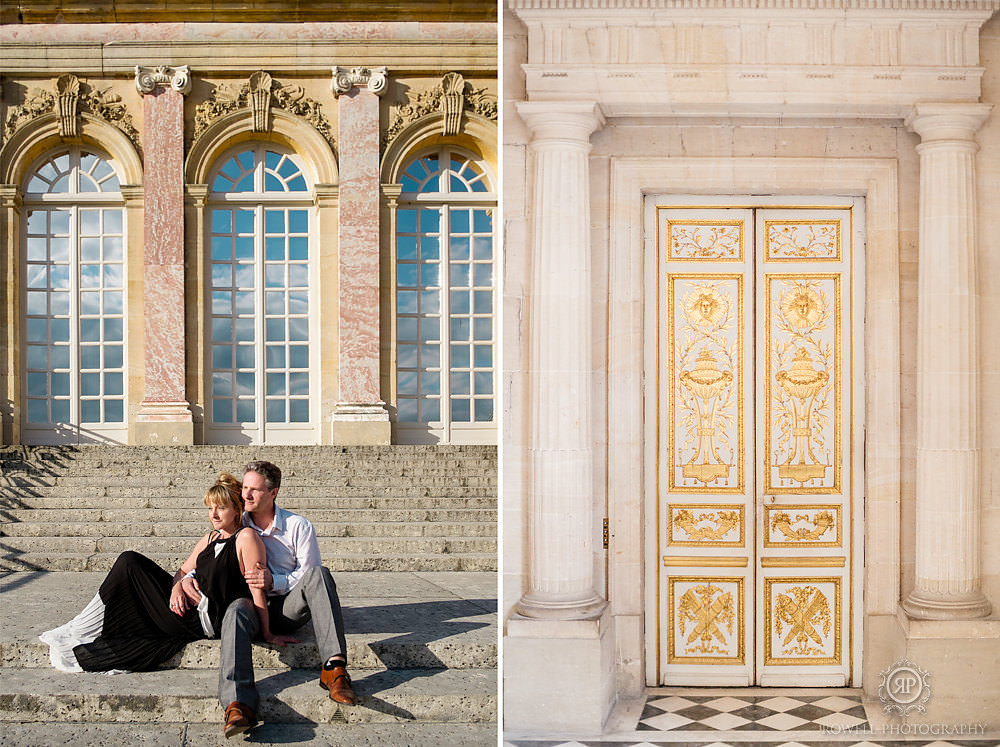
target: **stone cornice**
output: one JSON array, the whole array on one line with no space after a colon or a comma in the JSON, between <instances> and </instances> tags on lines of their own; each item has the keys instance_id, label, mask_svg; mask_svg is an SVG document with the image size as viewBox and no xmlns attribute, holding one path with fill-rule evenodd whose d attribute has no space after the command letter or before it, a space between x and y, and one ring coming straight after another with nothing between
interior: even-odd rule
<instances>
[{"instance_id":1,"label":"stone cornice","mask_svg":"<svg viewBox=\"0 0 1000 747\"><path fill-rule=\"evenodd\" d=\"M264 59L272 75L311 73L329 75L331 59L347 59L354 65L372 67L387 65L395 74L407 74L417 71L441 75L455 68L455 59L462 59L461 69L468 75L482 74L495 75L498 61L496 39L406 38L277 38L233 39L225 36L195 40L188 39L164 40L126 39L116 40L114 27L108 28L106 41L96 40L80 41L67 36L72 27L62 27L45 34L9 34L0 26L0 75L53 73L57 75L70 68L80 75L133 75L136 59L144 60L149 65L168 64L177 59L185 60L202 78L220 73L242 73L260 68ZM39 55L39 46L45 46L46 56Z\"/></svg>"},{"instance_id":2,"label":"stone cornice","mask_svg":"<svg viewBox=\"0 0 1000 747\"><path fill-rule=\"evenodd\" d=\"M650 10L813 10L938 11L981 11L990 13L1000 9L1000 0L507 0L509 6L516 11L525 10L567 10L575 14L581 11L611 11L620 12Z\"/></svg>"}]
</instances>

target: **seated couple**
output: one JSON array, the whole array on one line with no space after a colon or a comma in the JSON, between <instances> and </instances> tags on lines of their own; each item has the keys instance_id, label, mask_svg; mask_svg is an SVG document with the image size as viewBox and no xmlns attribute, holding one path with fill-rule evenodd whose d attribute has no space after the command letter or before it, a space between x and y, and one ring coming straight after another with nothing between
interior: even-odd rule
<instances>
[{"instance_id":1,"label":"seated couple","mask_svg":"<svg viewBox=\"0 0 1000 747\"><path fill-rule=\"evenodd\" d=\"M268 461L253 461L245 467L242 484L232 475L223 472L204 497L212 530L198 541L188 558L173 576L137 552L123 552L87 607L69 623L39 636L49 646L52 665L64 671L143 671L153 669L175 655L188 642L203 638L221 637L219 699L226 711L224 731L226 738L256 726L259 698L253 673L251 640L258 636L268 643L282 646L298 640L288 636L311 618L323 663L319 681L335 702L354 705L357 701L346 669L346 644L337 590L329 570L321 565L316 535L309 520L274 505L281 481L281 469Z\"/></svg>"}]
</instances>

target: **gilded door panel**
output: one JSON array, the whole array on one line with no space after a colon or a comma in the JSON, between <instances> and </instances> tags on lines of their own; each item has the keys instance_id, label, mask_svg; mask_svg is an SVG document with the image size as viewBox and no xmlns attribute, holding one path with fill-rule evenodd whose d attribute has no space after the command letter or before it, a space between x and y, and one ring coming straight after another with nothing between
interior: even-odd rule
<instances>
[{"instance_id":1,"label":"gilded door panel","mask_svg":"<svg viewBox=\"0 0 1000 747\"><path fill-rule=\"evenodd\" d=\"M842 661L842 638L841 577L812 577L773 577L764 579L764 665L793 666L839 665Z\"/></svg>"},{"instance_id":2,"label":"gilded door panel","mask_svg":"<svg viewBox=\"0 0 1000 747\"><path fill-rule=\"evenodd\" d=\"M745 543L745 508L743 504L716 504L683 502L667 504L667 545L686 547L743 547Z\"/></svg>"},{"instance_id":3,"label":"gilded door panel","mask_svg":"<svg viewBox=\"0 0 1000 747\"><path fill-rule=\"evenodd\" d=\"M669 380L673 382L673 395L669 400L669 488L675 492L743 493L745 484L744 437L745 340L742 327L744 298L742 275L694 275L672 274L667 276L669 326L668 341L670 359Z\"/></svg>"},{"instance_id":4,"label":"gilded door panel","mask_svg":"<svg viewBox=\"0 0 1000 747\"><path fill-rule=\"evenodd\" d=\"M842 545L842 506L838 504L782 504L780 505L764 505L763 520L764 539L763 544L764 548L779 547L838 547Z\"/></svg>"},{"instance_id":5,"label":"gilded door panel","mask_svg":"<svg viewBox=\"0 0 1000 747\"><path fill-rule=\"evenodd\" d=\"M840 332L841 324L841 277L836 274L799 274L765 274L767 377L768 385L764 392L765 451L766 459L764 492L769 493L839 493L841 489L841 460L842 377Z\"/></svg>"},{"instance_id":6,"label":"gilded door panel","mask_svg":"<svg viewBox=\"0 0 1000 747\"><path fill-rule=\"evenodd\" d=\"M670 664L745 665L744 577L669 576L667 580L668 588L668 616L672 623L669 629L668 660Z\"/></svg>"}]
</instances>

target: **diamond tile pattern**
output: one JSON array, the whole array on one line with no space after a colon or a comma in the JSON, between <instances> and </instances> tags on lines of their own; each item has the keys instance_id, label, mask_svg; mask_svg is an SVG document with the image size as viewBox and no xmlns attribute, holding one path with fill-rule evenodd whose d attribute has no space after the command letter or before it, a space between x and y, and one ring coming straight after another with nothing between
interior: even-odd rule
<instances>
[{"instance_id":1,"label":"diamond tile pattern","mask_svg":"<svg viewBox=\"0 0 1000 747\"><path fill-rule=\"evenodd\" d=\"M787 696L753 695L740 696L692 695L657 697L653 694L649 697L636 729L642 731L821 731L824 726L867 727L865 712L859 697L832 696L828 694Z\"/></svg>"}]
</instances>

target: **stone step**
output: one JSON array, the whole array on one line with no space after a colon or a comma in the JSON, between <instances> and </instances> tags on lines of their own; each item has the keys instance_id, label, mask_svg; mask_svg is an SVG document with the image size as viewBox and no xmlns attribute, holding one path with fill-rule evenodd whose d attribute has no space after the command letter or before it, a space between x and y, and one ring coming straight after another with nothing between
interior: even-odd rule
<instances>
[{"instance_id":1,"label":"stone step","mask_svg":"<svg viewBox=\"0 0 1000 747\"><path fill-rule=\"evenodd\" d=\"M353 707L339 706L321 692L316 671L302 669L260 670L255 673L261 697L260 717L266 721L288 723L345 721L349 724L411 721L488 723L496 720L497 706L496 670L490 669L352 669L352 680L360 703ZM218 674L210 669L178 669L110 676L90 673L68 674L49 669L13 668L0 668L0 722L158 722L222 723L223 711L215 696Z\"/></svg>"},{"instance_id":2,"label":"stone step","mask_svg":"<svg viewBox=\"0 0 1000 747\"><path fill-rule=\"evenodd\" d=\"M340 723L294 723L266 722L256 727L244 741L249 744L278 747L294 744L332 745L356 747L408 747L433 745L444 747L496 747L499 743L496 723L441 723L404 721L402 722L354 724ZM221 720L217 723L192 724L184 723L137 723L130 727L127 741L123 739L123 724L100 722L86 723L46 722L6 723L0 735L0 744L4 747L49 747L53 745L106 746L127 744L148 747L218 747L223 742Z\"/></svg>"},{"instance_id":3,"label":"stone step","mask_svg":"<svg viewBox=\"0 0 1000 747\"><path fill-rule=\"evenodd\" d=\"M299 497L292 500L279 500L278 505L290 510L310 516L314 510L361 509L496 509L497 500L495 495L490 496L470 494L466 491L457 491L461 493L455 496L423 495L408 497L395 492L388 494L376 495L372 493L353 497L334 496L324 497ZM202 500L203 496L165 496L161 494L152 495L147 492L129 496L96 496L92 490L83 497L78 489L59 496L18 494L14 495L5 490L0 490L0 506L9 509L31 508L38 509L70 509L105 508L118 510L123 508L203 510L204 506Z\"/></svg>"},{"instance_id":4,"label":"stone step","mask_svg":"<svg viewBox=\"0 0 1000 747\"><path fill-rule=\"evenodd\" d=\"M481 488L496 486L496 479L487 475L463 474L450 470L443 474L398 474L380 475L362 471L339 475L312 474L303 479L291 479L283 476L280 496L284 497L291 491L300 493L319 490L329 492L346 487L374 487L394 484L395 480L411 477L422 487L432 490L438 487ZM51 478L29 487L88 487L96 483L109 488L126 487L149 490L170 487L202 494L212 483L216 475L207 471L201 474L184 471L182 466L171 463L166 467L161 467L156 473L140 474L124 474L108 470L85 475L75 473Z\"/></svg>"},{"instance_id":5,"label":"stone step","mask_svg":"<svg viewBox=\"0 0 1000 747\"><path fill-rule=\"evenodd\" d=\"M72 524L62 521L14 521L0 525L0 536L18 537L106 537L110 536L182 538L191 545L210 528L207 521L159 521L140 524L111 520L84 522L74 511ZM496 537L497 527L494 521L467 522L385 521L376 522L312 522L319 538L350 537L424 537L474 538Z\"/></svg>"},{"instance_id":6,"label":"stone step","mask_svg":"<svg viewBox=\"0 0 1000 747\"><path fill-rule=\"evenodd\" d=\"M367 498L386 497L416 499L428 498L439 499L463 499L473 497L485 498L490 495L495 505L496 489L462 486L431 486L420 484L381 483L367 486L355 485L336 487L282 487L278 500L279 505L288 506L355 498ZM102 483L93 482L80 486L27 486L0 488L0 494L26 498L73 499L76 505L89 505L101 498L129 500L144 499L148 501L180 498L190 502L200 503L209 484L203 484L197 487L160 484L154 488L130 484L106 486Z\"/></svg>"},{"instance_id":7,"label":"stone step","mask_svg":"<svg viewBox=\"0 0 1000 747\"><path fill-rule=\"evenodd\" d=\"M40 552L44 549L65 553L95 553L117 555L125 551L140 548L148 554L168 554L189 553L193 547L189 537L84 537L64 536L48 537L26 536L6 536L0 541L0 545L9 553ZM438 537L331 537L319 536L318 542L321 555L330 559L337 555L348 555L369 552L404 554L446 554L487 553L496 550L496 541L490 538Z\"/></svg>"},{"instance_id":8,"label":"stone step","mask_svg":"<svg viewBox=\"0 0 1000 747\"><path fill-rule=\"evenodd\" d=\"M335 572L359 572L372 571L405 572L496 572L498 564L496 552L455 554L433 554L410 553L395 555L384 553L369 552L351 554L339 553L325 558L323 564ZM15 551L6 547L6 537L0 540L0 572L27 571L109 571L117 556L111 553L107 554L35 551ZM178 568L186 558L188 554L155 553L146 553L163 568Z\"/></svg>"},{"instance_id":9,"label":"stone step","mask_svg":"<svg viewBox=\"0 0 1000 747\"><path fill-rule=\"evenodd\" d=\"M491 508L424 509L418 508L409 509L346 508L342 509L308 509L308 517L316 527L325 522L357 525L375 522L425 522L496 523L497 511ZM0 509L0 522L43 523L58 523L67 524L67 519L71 516L73 524L108 523L124 525L135 521L135 517L123 516L119 507L107 508L75 508L70 515L65 509ZM200 507L171 509L148 509L143 515L143 526L151 525L154 530L158 525L190 522Z\"/></svg>"}]
</instances>

